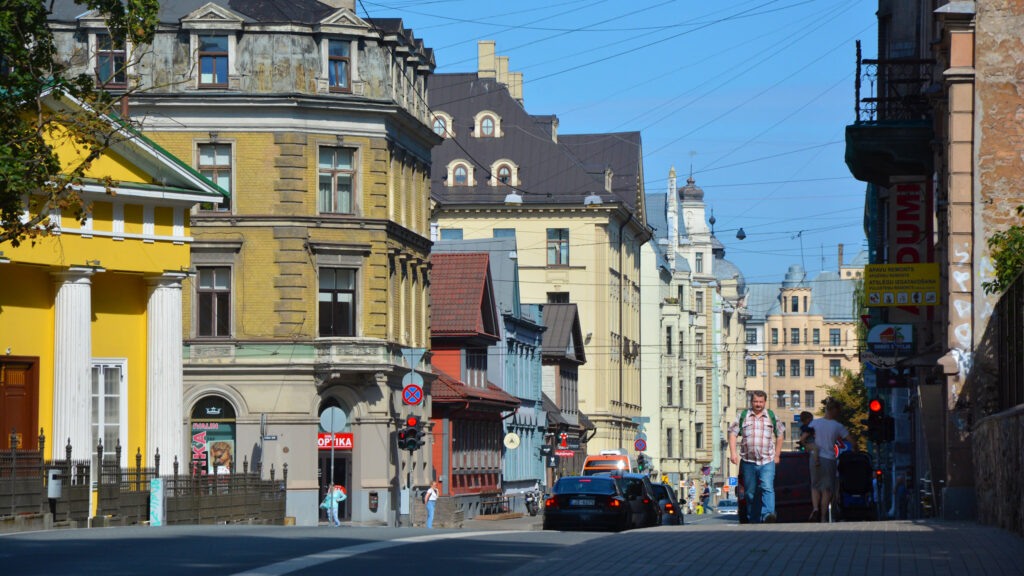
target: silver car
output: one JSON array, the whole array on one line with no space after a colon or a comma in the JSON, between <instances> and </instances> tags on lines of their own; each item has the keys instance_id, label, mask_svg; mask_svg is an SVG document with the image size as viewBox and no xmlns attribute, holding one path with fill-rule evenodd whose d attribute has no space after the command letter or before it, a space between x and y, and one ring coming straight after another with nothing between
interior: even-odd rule
<instances>
[{"instance_id":1,"label":"silver car","mask_svg":"<svg viewBox=\"0 0 1024 576\"><path fill-rule=\"evenodd\" d=\"M719 501L717 505L717 513L721 515L727 515L736 516L738 513L738 502L734 499L725 499Z\"/></svg>"}]
</instances>

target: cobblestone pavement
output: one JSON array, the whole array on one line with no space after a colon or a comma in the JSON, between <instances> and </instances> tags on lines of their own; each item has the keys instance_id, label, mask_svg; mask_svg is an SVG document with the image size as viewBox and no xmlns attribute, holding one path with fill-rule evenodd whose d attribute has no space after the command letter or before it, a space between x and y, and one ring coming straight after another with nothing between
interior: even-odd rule
<instances>
[{"instance_id":1,"label":"cobblestone pavement","mask_svg":"<svg viewBox=\"0 0 1024 576\"><path fill-rule=\"evenodd\" d=\"M1024 540L1013 534L994 528L967 523L891 521L858 523L749 525L696 523L689 526L640 530L595 539L557 551L510 573L519 576L533 576L578 574L601 575L641 574L645 575L690 574L705 576L795 576L799 575L872 576L1024 576Z\"/></svg>"}]
</instances>

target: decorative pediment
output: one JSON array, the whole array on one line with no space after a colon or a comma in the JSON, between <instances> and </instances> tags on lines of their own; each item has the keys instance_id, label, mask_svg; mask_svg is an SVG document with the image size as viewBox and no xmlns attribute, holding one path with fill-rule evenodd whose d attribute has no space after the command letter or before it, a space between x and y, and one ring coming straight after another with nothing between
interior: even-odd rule
<instances>
[{"instance_id":1,"label":"decorative pediment","mask_svg":"<svg viewBox=\"0 0 1024 576\"><path fill-rule=\"evenodd\" d=\"M77 17L79 27L85 29L106 29L106 18L99 10L90 10Z\"/></svg>"},{"instance_id":2,"label":"decorative pediment","mask_svg":"<svg viewBox=\"0 0 1024 576\"><path fill-rule=\"evenodd\" d=\"M368 33L370 29L369 24L360 18L348 8L341 8L322 19L319 24L315 26L315 31L328 34L341 34L360 35Z\"/></svg>"},{"instance_id":3,"label":"decorative pediment","mask_svg":"<svg viewBox=\"0 0 1024 576\"><path fill-rule=\"evenodd\" d=\"M201 30L241 30L243 26L244 16L227 8L211 2L204 5L181 19L182 29Z\"/></svg>"}]
</instances>

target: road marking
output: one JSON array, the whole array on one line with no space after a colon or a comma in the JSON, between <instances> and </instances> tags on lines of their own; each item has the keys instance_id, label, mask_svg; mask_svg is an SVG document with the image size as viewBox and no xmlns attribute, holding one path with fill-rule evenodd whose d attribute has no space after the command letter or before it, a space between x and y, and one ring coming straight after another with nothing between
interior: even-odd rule
<instances>
[{"instance_id":1,"label":"road marking","mask_svg":"<svg viewBox=\"0 0 1024 576\"><path fill-rule=\"evenodd\" d=\"M477 532L432 534L363 544L332 549L286 560L244 572L234 574L233 576L281 576L314 566L371 552L404 545L430 542L439 540L450 539L468 538L488 535L492 536L497 533L493 531L481 531ZM529 531L504 531L500 534L525 533Z\"/></svg>"}]
</instances>

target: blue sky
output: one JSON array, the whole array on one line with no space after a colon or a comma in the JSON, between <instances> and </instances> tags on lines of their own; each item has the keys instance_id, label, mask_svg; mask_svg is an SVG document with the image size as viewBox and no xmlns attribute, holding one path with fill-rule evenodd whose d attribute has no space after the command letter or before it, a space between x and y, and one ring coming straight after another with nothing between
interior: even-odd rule
<instances>
[{"instance_id":1,"label":"blue sky","mask_svg":"<svg viewBox=\"0 0 1024 576\"><path fill-rule=\"evenodd\" d=\"M438 73L475 71L477 40L496 40L498 54L510 57L510 70L523 72L525 107L531 114L557 114L560 134L641 130L643 141L646 192L665 193L669 168L675 166L682 186L692 165L694 176L716 218L716 233L727 249L727 258L737 264L750 282L780 282L789 265L803 262L810 273L837 267L837 244L844 243L847 262L864 246L862 221L865 184L852 179L844 163L844 128L854 118L855 39L862 40L865 59L876 55L876 1L860 0L729 0L711 3L688 0L643 0L627 3L604 0L524 0L512 3L483 0L358 0L359 16L400 17L435 53ZM744 241L735 238L739 226L748 234Z\"/></svg>"}]
</instances>

